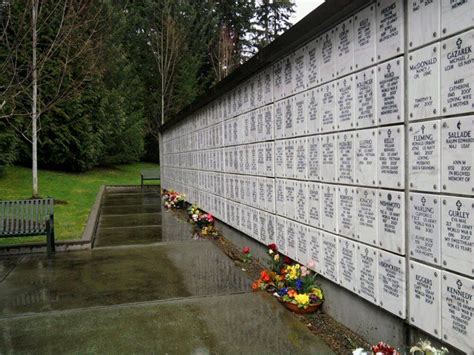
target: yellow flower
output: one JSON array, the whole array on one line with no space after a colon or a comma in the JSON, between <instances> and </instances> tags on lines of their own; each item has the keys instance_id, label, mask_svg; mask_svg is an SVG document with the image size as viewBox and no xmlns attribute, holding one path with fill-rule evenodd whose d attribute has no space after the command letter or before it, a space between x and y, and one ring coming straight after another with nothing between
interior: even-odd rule
<instances>
[{"instance_id":1,"label":"yellow flower","mask_svg":"<svg viewBox=\"0 0 474 355\"><path fill-rule=\"evenodd\" d=\"M295 301L296 299L297 304L303 306L309 304L309 300L310 300L308 295L306 294L299 294L294 297Z\"/></svg>"},{"instance_id":2,"label":"yellow flower","mask_svg":"<svg viewBox=\"0 0 474 355\"><path fill-rule=\"evenodd\" d=\"M321 290L317 288L313 288L312 291L312 293L320 299L322 300L323 299L323 295Z\"/></svg>"}]
</instances>

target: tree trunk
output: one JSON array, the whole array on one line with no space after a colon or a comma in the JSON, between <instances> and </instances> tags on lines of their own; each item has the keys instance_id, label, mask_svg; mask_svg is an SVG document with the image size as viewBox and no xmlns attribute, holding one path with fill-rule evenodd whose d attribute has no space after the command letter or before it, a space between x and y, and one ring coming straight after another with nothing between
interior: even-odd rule
<instances>
[{"instance_id":1,"label":"tree trunk","mask_svg":"<svg viewBox=\"0 0 474 355\"><path fill-rule=\"evenodd\" d=\"M37 59L36 55L37 39L37 26L38 4L38 0L33 0L32 5L32 183L33 187L32 192L33 197L38 197L39 193L38 182L37 153L37 119L38 121L37 112Z\"/></svg>"}]
</instances>

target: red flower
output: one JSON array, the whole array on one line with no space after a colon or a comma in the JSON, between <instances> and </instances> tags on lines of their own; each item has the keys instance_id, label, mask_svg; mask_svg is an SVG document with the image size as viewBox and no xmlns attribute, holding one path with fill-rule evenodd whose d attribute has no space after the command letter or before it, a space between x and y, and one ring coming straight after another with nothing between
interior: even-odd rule
<instances>
[{"instance_id":1,"label":"red flower","mask_svg":"<svg viewBox=\"0 0 474 355\"><path fill-rule=\"evenodd\" d=\"M269 274L268 274L265 270L261 272L261 280L267 283L270 282L271 279Z\"/></svg>"},{"instance_id":2,"label":"red flower","mask_svg":"<svg viewBox=\"0 0 474 355\"><path fill-rule=\"evenodd\" d=\"M250 248L247 246L243 248L242 252L245 254L249 254L250 252Z\"/></svg>"},{"instance_id":3,"label":"red flower","mask_svg":"<svg viewBox=\"0 0 474 355\"><path fill-rule=\"evenodd\" d=\"M289 257L285 256L284 260L284 264L292 264L292 261Z\"/></svg>"},{"instance_id":4,"label":"red flower","mask_svg":"<svg viewBox=\"0 0 474 355\"><path fill-rule=\"evenodd\" d=\"M268 248L274 252L278 251L277 250L277 247L275 243L272 243L268 245Z\"/></svg>"}]
</instances>

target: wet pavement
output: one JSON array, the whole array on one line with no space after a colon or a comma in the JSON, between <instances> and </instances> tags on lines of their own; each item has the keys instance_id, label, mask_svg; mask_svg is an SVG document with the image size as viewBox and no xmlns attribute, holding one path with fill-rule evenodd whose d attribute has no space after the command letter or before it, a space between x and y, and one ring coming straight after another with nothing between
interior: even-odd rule
<instances>
[{"instance_id":1,"label":"wet pavement","mask_svg":"<svg viewBox=\"0 0 474 355\"><path fill-rule=\"evenodd\" d=\"M176 354L239 353L304 353L331 354L330 349L317 337L310 333L302 323L267 294L251 292L250 280L227 256L210 241L194 240L191 226L172 212L161 210L159 194L142 193L108 193L103 201L95 248L87 251L58 254L51 260L42 255L32 255L0 259L0 353L167 353ZM140 207L146 208L142 214L137 212Z\"/></svg>"}]
</instances>

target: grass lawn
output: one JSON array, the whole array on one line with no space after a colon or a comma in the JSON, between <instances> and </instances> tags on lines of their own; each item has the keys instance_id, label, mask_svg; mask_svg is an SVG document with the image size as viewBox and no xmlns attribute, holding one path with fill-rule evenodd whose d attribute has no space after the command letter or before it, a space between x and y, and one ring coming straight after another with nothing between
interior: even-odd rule
<instances>
[{"instance_id":1,"label":"grass lawn","mask_svg":"<svg viewBox=\"0 0 474 355\"><path fill-rule=\"evenodd\" d=\"M95 169L85 173L69 173L39 170L39 188L41 197L52 197L58 200L64 201L65 204L59 204L55 206L55 232L56 240L63 240L80 239L90 211L101 185L140 185L140 171L143 169L158 168L158 164L144 163L135 163L137 164L121 165L111 168L105 168ZM0 178L0 200L27 199L31 197L31 169L20 167L8 167L5 176ZM10 238L0 239L0 244L13 244L19 242L44 241L45 237L29 237L25 238ZM150 183L158 184L158 180Z\"/></svg>"}]
</instances>

